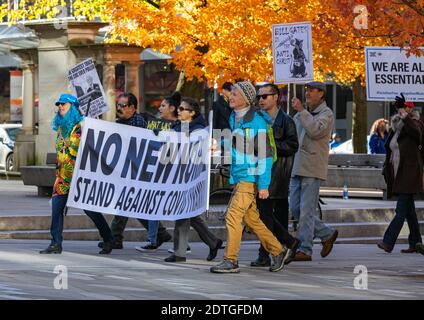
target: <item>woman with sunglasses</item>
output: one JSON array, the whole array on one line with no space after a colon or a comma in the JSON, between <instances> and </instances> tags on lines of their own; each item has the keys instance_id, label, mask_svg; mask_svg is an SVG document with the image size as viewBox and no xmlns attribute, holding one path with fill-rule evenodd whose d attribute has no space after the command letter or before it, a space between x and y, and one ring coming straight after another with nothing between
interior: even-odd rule
<instances>
[{"instance_id":1,"label":"woman with sunglasses","mask_svg":"<svg viewBox=\"0 0 424 320\"><path fill-rule=\"evenodd\" d=\"M75 96L68 94L62 94L56 104L58 109L52 123L53 130L57 132L56 145L56 157L57 161L56 170L56 179L53 187L51 227L50 230L52 238L50 245L44 250L40 251L40 254L60 254L62 250L64 215L66 215L66 206L79 145L82 131L81 125L83 118L78 109L79 103ZM103 239L104 243L103 249L98 253L102 254L109 254L112 250L112 233L105 219L101 213L84 210L84 211L96 225Z\"/></svg>"},{"instance_id":2,"label":"woman with sunglasses","mask_svg":"<svg viewBox=\"0 0 424 320\"><path fill-rule=\"evenodd\" d=\"M215 236L209 229L201 217L197 216L189 219L176 220L174 231L174 254L164 260L167 262L186 262L186 253L188 242L189 231L191 226L195 229L202 241L209 246L210 250L207 261L213 260L216 256L218 250L222 248L223 241ZM200 108L199 104L196 100L189 98L183 98L181 104L178 109L178 120L173 128L174 131L178 132L182 131L183 124L188 124L189 133L207 127L204 119L200 112Z\"/></svg>"}]
</instances>

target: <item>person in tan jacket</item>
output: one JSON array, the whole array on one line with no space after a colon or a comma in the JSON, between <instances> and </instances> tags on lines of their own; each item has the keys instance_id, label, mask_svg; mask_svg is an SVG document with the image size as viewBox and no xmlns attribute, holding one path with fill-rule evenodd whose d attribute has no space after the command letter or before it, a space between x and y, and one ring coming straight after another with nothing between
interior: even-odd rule
<instances>
[{"instance_id":1,"label":"person in tan jacket","mask_svg":"<svg viewBox=\"0 0 424 320\"><path fill-rule=\"evenodd\" d=\"M293 98L292 103L297 113L294 118L299 139L299 150L295 155L290 186L290 209L294 217L299 221L297 238L302 242L295 257L294 261L311 261L313 241L314 238L320 238L323 245L320 256L325 257L329 254L338 235L338 231L332 229L323 223L317 216L316 210L319 199L319 192L321 181L326 180L329 154L329 142L334 124L334 118L332 110L328 107L325 101L326 88L324 83L318 82L311 82L305 85L306 109L298 98Z\"/></svg>"}]
</instances>

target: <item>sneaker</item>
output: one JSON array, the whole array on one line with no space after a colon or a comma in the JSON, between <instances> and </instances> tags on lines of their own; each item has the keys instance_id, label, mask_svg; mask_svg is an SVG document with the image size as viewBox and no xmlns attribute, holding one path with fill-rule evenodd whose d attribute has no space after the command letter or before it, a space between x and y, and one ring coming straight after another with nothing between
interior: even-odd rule
<instances>
[{"instance_id":1,"label":"sneaker","mask_svg":"<svg viewBox=\"0 0 424 320\"><path fill-rule=\"evenodd\" d=\"M123 243L120 241L113 240L112 243L112 249L123 249ZM103 248L104 244L104 242L99 242L98 245L99 248Z\"/></svg>"},{"instance_id":2,"label":"sneaker","mask_svg":"<svg viewBox=\"0 0 424 320\"><path fill-rule=\"evenodd\" d=\"M285 264L286 264L287 259L289 259L291 255L292 251L291 249L283 249L283 250L278 256L272 257L272 263L269 269L269 271L273 272L277 272L283 269Z\"/></svg>"},{"instance_id":3,"label":"sneaker","mask_svg":"<svg viewBox=\"0 0 424 320\"><path fill-rule=\"evenodd\" d=\"M173 254L169 257L164 259L165 262L186 262L186 257L180 257Z\"/></svg>"},{"instance_id":4,"label":"sneaker","mask_svg":"<svg viewBox=\"0 0 424 320\"><path fill-rule=\"evenodd\" d=\"M264 258L259 256L256 260L251 262L250 265L252 267L270 267L271 265L271 261L269 257Z\"/></svg>"},{"instance_id":5,"label":"sneaker","mask_svg":"<svg viewBox=\"0 0 424 320\"><path fill-rule=\"evenodd\" d=\"M62 250L62 247L59 245L50 245L45 249L40 251L39 253L42 254L61 254Z\"/></svg>"},{"instance_id":6,"label":"sneaker","mask_svg":"<svg viewBox=\"0 0 424 320\"><path fill-rule=\"evenodd\" d=\"M149 243L146 244L142 246L137 246L134 248L138 251L143 252L149 251L150 252L155 251L158 247L158 246L149 242Z\"/></svg>"},{"instance_id":7,"label":"sneaker","mask_svg":"<svg viewBox=\"0 0 424 320\"><path fill-rule=\"evenodd\" d=\"M190 246L188 246L186 251L187 255L189 253L191 253L191 249ZM174 249L172 248L171 248L167 250L168 252L173 254L174 253Z\"/></svg>"},{"instance_id":8,"label":"sneaker","mask_svg":"<svg viewBox=\"0 0 424 320\"><path fill-rule=\"evenodd\" d=\"M421 254L424 255L424 245L421 243L417 243L416 246L416 252Z\"/></svg>"},{"instance_id":9,"label":"sneaker","mask_svg":"<svg viewBox=\"0 0 424 320\"><path fill-rule=\"evenodd\" d=\"M239 267L237 262L235 263L229 260L224 259L222 262L217 265L210 268L210 272L215 273L239 273L240 271Z\"/></svg>"}]
</instances>

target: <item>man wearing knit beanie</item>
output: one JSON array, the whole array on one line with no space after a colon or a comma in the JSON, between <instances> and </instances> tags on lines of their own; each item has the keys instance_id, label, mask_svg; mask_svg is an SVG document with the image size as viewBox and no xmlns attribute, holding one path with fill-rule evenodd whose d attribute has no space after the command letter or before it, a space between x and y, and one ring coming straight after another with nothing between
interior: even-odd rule
<instances>
[{"instance_id":1,"label":"man wearing knit beanie","mask_svg":"<svg viewBox=\"0 0 424 320\"><path fill-rule=\"evenodd\" d=\"M228 208L226 217L227 243L224 255L224 260L209 270L214 273L239 273L238 258L243 229L242 222L257 236L266 250L272 254L273 261L269 270L273 272L282 270L285 263L291 255L291 250L283 248L281 244L260 219L256 205L256 194L259 193L259 198L265 199L269 196L268 189L270 183L273 160L273 153L267 133L268 125L271 121L268 115L255 109L256 95L255 87L248 80L234 84L229 100L232 110L229 121L233 136L231 154L230 183L235 185L233 195Z\"/></svg>"}]
</instances>

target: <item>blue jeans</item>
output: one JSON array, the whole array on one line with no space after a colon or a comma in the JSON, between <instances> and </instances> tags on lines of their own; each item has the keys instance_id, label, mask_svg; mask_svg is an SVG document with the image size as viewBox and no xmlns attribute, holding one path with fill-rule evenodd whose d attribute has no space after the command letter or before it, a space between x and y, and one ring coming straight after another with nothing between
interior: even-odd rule
<instances>
[{"instance_id":1,"label":"blue jeans","mask_svg":"<svg viewBox=\"0 0 424 320\"><path fill-rule=\"evenodd\" d=\"M50 232L52 237L51 245L57 245L61 246L63 241L64 210L66 206L68 195L59 195L52 197L52 215ZM84 211L88 217L93 221L97 228L104 242L108 242L114 240L109 226L106 220L101 213L85 210Z\"/></svg>"},{"instance_id":2,"label":"blue jeans","mask_svg":"<svg viewBox=\"0 0 424 320\"><path fill-rule=\"evenodd\" d=\"M398 199L396 206L396 213L394 217L386 231L384 235L383 242L391 247L395 245L399 234L404 224L405 219L407 220L409 231L410 232L408 237L409 247L411 248L415 248L416 244L422 242L417 215L415 209L413 194L399 194Z\"/></svg>"},{"instance_id":3,"label":"blue jeans","mask_svg":"<svg viewBox=\"0 0 424 320\"><path fill-rule=\"evenodd\" d=\"M316 178L294 176L290 182L290 209L293 215L298 221L298 233L297 237L301 242L299 250L308 255L312 255L313 239L316 238L320 238L322 242L328 240L333 234L335 231L323 223L317 216L317 209L319 198L319 192L321 180Z\"/></svg>"},{"instance_id":4,"label":"blue jeans","mask_svg":"<svg viewBox=\"0 0 424 320\"><path fill-rule=\"evenodd\" d=\"M156 245L157 243L157 238L159 222L160 221L148 220L148 240L151 244Z\"/></svg>"}]
</instances>

